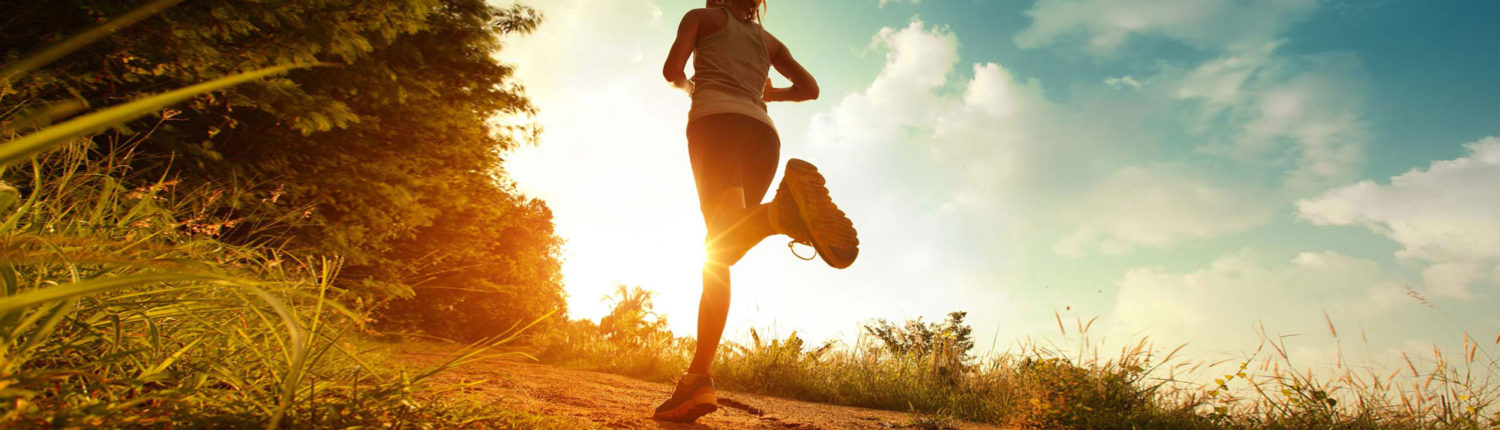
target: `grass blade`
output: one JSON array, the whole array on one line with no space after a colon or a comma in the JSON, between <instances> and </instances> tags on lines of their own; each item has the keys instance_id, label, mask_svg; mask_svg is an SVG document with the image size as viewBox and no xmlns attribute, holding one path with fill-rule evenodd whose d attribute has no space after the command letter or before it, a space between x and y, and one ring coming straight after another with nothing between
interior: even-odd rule
<instances>
[{"instance_id":1,"label":"grass blade","mask_svg":"<svg viewBox=\"0 0 1500 430\"><path fill-rule=\"evenodd\" d=\"M247 283L238 279L221 275L174 273L150 273L81 281L55 287L38 289L0 299L0 315L44 303L76 297L90 295L135 286L159 283L178 282Z\"/></svg>"}]
</instances>

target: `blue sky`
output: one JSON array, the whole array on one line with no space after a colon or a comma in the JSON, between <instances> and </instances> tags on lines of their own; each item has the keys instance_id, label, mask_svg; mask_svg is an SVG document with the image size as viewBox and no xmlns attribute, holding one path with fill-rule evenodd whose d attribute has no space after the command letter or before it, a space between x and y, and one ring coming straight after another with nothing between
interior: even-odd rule
<instances>
[{"instance_id":1,"label":"blue sky","mask_svg":"<svg viewBox=\"0 0 1500 430\"><path fill-rule=\"evenodd\" d=\"M1113 344L1148 335L1161 346L1188 342L1190 355L1206 359L1241 356L1256 348L1259 325L1270 335L1292 335L1295 354L1310 368L1334 365L1341 349L1381 364L1404 352L1429 357L1433 346L1458 351L1465 330L1495 356L1500 302L1500 56L1500 2L1341 1L1081 0L1074 1L844 0L771 3L765 23L817 77L823 90L819 101L770 107L783 139L783 157L805 158L821 166L836 197L862 230L862 260L843 272L790 257L782 240L768 240L736 267L730 336L755 326L817 339L852 339L868 319L941 318L946 311L967 310L984 349L1004 350L1022 339L1059 338L1054 312L1069 321L1099 318L1090 334ZM661 62L679 17L701 0L537 0L548 19L535 34L510 40L501 58L514 64L540 110L540 145L514 153L505 166L523 191L550 202L567 243L565 273L572 315L596 319L607 310L600 298L620 282L659 291L657 304L678 334L693 334L701 231L682 132L688 100L660 81ZM1328 334L1330 320L1344 337Z\"/></svg>"}]
</instances>

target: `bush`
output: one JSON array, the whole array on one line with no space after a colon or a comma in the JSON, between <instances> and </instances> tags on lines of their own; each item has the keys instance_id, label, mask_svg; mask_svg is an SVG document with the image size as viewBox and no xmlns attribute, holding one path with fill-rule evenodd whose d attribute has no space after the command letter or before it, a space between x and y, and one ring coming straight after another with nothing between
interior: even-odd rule
<instances>
[{"instance_id":1,"label":"bush","mask_svg":"<svg viewBox=\"0 0 1500 430\"><path fill-rule=\"evenodd\" d=\"M542 348L538 358L545 362L561 364L573 367L628 375L653 381L668 381L680 376L690 359L695 343L691 339L674 337L666 328L666 321L654 313L651 300L654 293L641 288L619 285L614 295L605 298L614 302L611 312L598 325L586 320L571 320L546 330L533 342Z\"/></svg>"},{"instance_id":2,"label":"bush","mask_svg":"<svg viewBox=\"0 0 1500 430\"><path fill-rule=\"evenodd\" d=\"M179 178L183 187L225 189L208 211L217 216L233 215L236 222L219 226L218 241L243 246L272 243L303 256L342 260L334 284L361 299L351 304L373 311L384 329L425 331L433 335L472 341L563 308L558 245L546 204L519 195L498 167L505 152L522 145L521 134L490 121L497 115L525 115L534 111L508 65L496 60L501 34L529 32L540 23L540 14L522 5L497 9L482 0L304 1L296 0L184 1L36 70L0 81L0 112L25 111L38 100L108 105L257 68L320 64L194 96L174 105L170 121L151 118L114 124L128 130L150 130L152 138L128 142L95 139L100 146L119 145L148 156L131 158L132 167L151 176ZM0 43L4 63L44 49L71 34L95 28L108 17L126 14L144 1L59 0L44 2L0 1L0 11L10 17Z\"/></svg>"},{"instance_id":3,"label":"bush","mask_svg":"<svg viewBox=\"0 0 1500 430\"><path fill-rule=\"evenodd\" d=\"M794 332L783 338L751 330L747 343L725 342L711 370L719 388L818 402L916 412L921 426L942 427L953 418L1024 428L1154 429L1448 428L1475 429L1500 425L1500 412L1489 411L1500 396L1500 385L1474 377L1476 370L1438 359L1426 373L1408 366L1418 389L1401 388L1391 378L1362 376L1351 371L1316 380L1297 372L1284 354L1264 356L1265 367L1283 369L1260 377L1245 369L1253 357L1205 388L1163 374L1180 369L1214 365L1177 360L1178 349L1158 351L1144 338L1115 355L1103 354L1087 337L1087 324L1073 351L1028 342L1012 352L986 357L971 357L964 313L952 313L942 325L914 319L899 325L880 320L864 325L864 335L851 345L830 342L812 348ZM654 335L655 341L631 344L605 337L588 321L574 321L566 336L548 337L543 360L661 381L678 375L692 355L692 339ZM1494 361L1473 364L1499 371Z\"/></svg>"},{"instance_id":4,"label":"bush","mask_svg":"<svg viewBox=\"0 0 1500 430\"><path fill-rule=\"evenodd\" d=\"M428 375L463 362L462 358L413 374L374 363L361 351L359 336L366 316L342 307L334 299L346 294L330 283L339 268L336 260L302 258L274 247L229 245L214 238L231 219L201 215L221 193L210 188L182 189L172 182L132 175L124 154L94 152L86 139L4 172L4 181L13 184L18 201L0 210L0 287L0 387L0 403L10 406L0 417L0 427L105 427L138 426L226 427L451 426L471 419L461 407L423 398ZM513 414L494 423L524 418Z\"/></svg>"},{"instance_id":5,"label":"bush","mask_svg":"<svg viewBox=\"0 0 1500 430\"><path fill-rule=\"evenodd\" d=\"M863 332L880 340L887 351L893 354L913 354L921 356L932 356L937 363L938 376L955 381L962 377L964 372L968 371L972 358L969 354L975 345L971 337L972 329L962 320L967 316L967 312L951 312L943 323L925 323L919 318L907 321L904 326L897 326L883 319L877 320L863 326Z\"/></svg>"}]
</instances>

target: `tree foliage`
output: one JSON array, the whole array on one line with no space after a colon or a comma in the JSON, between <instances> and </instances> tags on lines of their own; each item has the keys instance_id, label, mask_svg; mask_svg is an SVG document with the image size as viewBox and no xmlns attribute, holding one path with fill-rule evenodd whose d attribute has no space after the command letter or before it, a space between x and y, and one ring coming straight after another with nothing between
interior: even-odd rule
<instances>
[{"instance_id":1,"label":"tree foliage","mask_svg":"<svg viewBox=\"0 0 1500 430\"><path fill-rule=\"evenodd\" d=\"M949 313L943 323L931 323L922 321L920 317L906 321L904 325L898 326L884 319L879 319L863 326L865 332L879 340L886 350L896 355L928 357L932 359L938 372L950 380L957 381L965 371L969 370L973 357L970 353L975 344L972 338L972 329L964 320L968 312L956 311Z\"/></svg>"},{"instance_id":2,"label":"tree foliage","mask_svg":"<svg viewBox=\"0 0 1500 430\"><path fill-rule=\"evenodd\" d=\"M337 284L366 307L399 298L383 315L394 326L415 326L440 335L476 338L563 306L552 214L543 203L518 196L499 167L504 154L519 144L511 132L491 120L498 115L524 114L533 111L510 67L497 59L500 35L534 30L541 16L524 5L498 9L481 0L190 0L4 87L0 111L25 111L45 102L73 100L101 106L242 71L293 63L319 63L323 65L200 97L160 121L130 123L126 131L151 131L140 145L139 169L179 176L186 183L227 188L219 210L238 219L220 238L234 242L286 245L305 253L340 256L346 264ZM89 0L23 1L0 0L0 61L9 62L139 5L137 1Z\"/></svg>"},{"instance_id":3,"label":"tree foliage","mask_svg":"<svg viewBox=\"0 0 1500 430\"><path fill-rule=\"evenodd\" d=\"M948 313L946 321L940 323L924 322L920 317L906 321L903 326L897 326L881 318L863 326L865 332L880 340L887 350L893 353L902 354L908 353L925 354L943 350L950 350L963 357L967 357L969 352L975 346L971 336L972 328L963 321L968 312L956 311Z\"/></svg>"},{"instance_id":4,"label":"tree foliage","mask_svg":"<svg viewBox=\"0 0 1500 430\"><path fill-rule=\"evenodd\" d=\"M605 338L632 346L638 346L646 339L663 335L670 336L666 328L667 320L653 311L653 299L657 292L644 290L641 286L627 286L620 283L613 294L604 298L614 303L609 314L601 318L599 325L599 331Z\"/></svg>"}]
</instances>

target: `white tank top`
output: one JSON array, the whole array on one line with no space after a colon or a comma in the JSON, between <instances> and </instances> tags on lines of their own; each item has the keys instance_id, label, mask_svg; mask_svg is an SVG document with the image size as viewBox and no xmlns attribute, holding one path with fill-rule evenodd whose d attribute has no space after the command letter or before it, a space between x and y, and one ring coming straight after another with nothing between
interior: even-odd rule
<instances>
[{"instance_id":1,"label":"white tank top","mask_svg":"<svg viewBox=\"0 0 1500 430\"><path fill-rule=\"evenodd\" d=\"M694 51L694 67L692 103L689 113L689 122L710 115L729 113L744 115L764 122L774 129L774 123L767 113L763 94L770 67L770 60L763 37L763 30L760 25L739 20L728 9L720 7L728 15L724 28L699 40Z\"/></svg>"}]
</instances>

